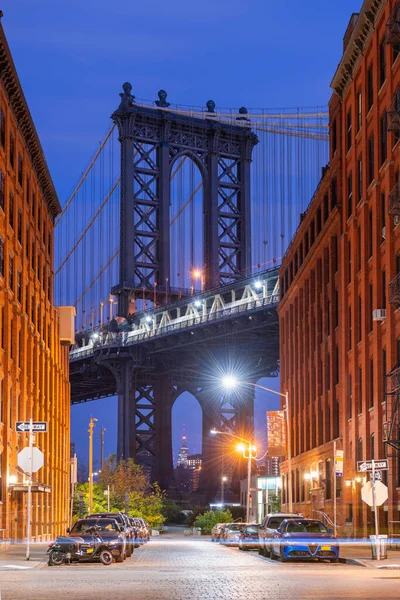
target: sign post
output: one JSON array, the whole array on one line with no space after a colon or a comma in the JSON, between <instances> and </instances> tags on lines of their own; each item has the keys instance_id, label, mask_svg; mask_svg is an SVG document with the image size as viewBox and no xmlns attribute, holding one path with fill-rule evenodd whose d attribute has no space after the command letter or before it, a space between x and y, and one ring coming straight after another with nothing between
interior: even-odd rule
<instances>
[{"instance_id":1,"label":"sign post","mask_svg":"<svg viewBox=\"0 0 400 600\"><path fill-rule=\"evenodd\" d=\"M33 464L32 466L33 458L33 422L32 417L29 422L29 459L28 482L28 496L27 519L27 537L26 556L26 560L29 561L30 559L30 548L31 526L31 514L32 492L32 478Z\"/></svg>"},{"instance_id":2,"label":"sign post","mask_svg":"<svg viewBox=\"0 0 400 600\"><path fill-rule=\"evenodd\" d=\"M375 462L372 458L372 474L371 483L373 503L374 516L375 526L375 536L376 552L376 556L377 560L380 560L380 547L378 533L379 527L378 520L377 505L376 501L375 472Z\"/></svg>"}]
</instances>

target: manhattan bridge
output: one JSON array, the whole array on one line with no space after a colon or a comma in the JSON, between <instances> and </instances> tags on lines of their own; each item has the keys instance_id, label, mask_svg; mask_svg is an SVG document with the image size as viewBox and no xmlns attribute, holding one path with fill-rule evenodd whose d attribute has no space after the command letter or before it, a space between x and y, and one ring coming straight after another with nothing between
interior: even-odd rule
<instances>
[{"instance_id":1,"label":"manhattan bridge","mask_svg":"<svg viewBox=\"0 0 400 600\"><path fill-rule=\"evenodd\" d=\"M328 160L328 115L325 109L219 109L211 99L199 108L169 104L165 90L160 90L156 102L135 99L131 85L125 82L110 127L56 221L55 303L76 307L76 343L70 351L71 404L118 395L118 458L134 458L164 490L173 487L172 435L171 414L174 401L186 390L197 399L202 410L203 462L200 487L211 493L217 488L220 474L216 461L217 443L209 433L212 428L252 437L254 428L254 388L243 387L239 394L228 394L220 388L220 378L229 371L241 374L246 382L279 375L279 332L277 310L279 299L278 268L302 214L311 200Z\"/></svg>"}]
</instances>

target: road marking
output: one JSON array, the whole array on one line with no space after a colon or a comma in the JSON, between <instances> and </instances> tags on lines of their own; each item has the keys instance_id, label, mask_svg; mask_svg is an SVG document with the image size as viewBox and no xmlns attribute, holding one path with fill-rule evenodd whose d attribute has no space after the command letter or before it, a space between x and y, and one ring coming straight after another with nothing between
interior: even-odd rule
<instances>
[{"instance_id":1,"label":"road marking","mask_svg":"<svg viewBox=\"0 0 400 600\"><path fill-rule=\"evenodd\" d=\"M0 568L4 568L19 569L23 570L27 569L31 569L34 567L30 566L14 565L0 565Z\"/></svg>"}]
</instances>

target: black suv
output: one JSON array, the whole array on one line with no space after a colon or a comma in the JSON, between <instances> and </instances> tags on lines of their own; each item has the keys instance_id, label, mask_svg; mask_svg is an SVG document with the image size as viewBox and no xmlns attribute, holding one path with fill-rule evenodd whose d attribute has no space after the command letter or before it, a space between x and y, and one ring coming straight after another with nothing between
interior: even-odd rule
<instances>
[{"instance_id":1,"label":"black suv","mask_svg":"<svg viewBox=\"0 0 400 600\"><path fill-rule=\"evenodd\" d=\"M119 524L123 526L126 537L126 556L130 557L134 551L135 541L134 531L133 530L128 516L121 512L114 512L110 513L93 513L88 515L88 518L96 518L101 519L105 518L110 519L115 519Z\"/></svg>"}]
</instances>

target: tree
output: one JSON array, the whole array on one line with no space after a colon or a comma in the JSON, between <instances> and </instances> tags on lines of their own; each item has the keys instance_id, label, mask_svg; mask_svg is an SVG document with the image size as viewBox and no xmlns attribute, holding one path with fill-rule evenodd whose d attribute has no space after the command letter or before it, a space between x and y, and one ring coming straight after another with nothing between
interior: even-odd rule
<instances>
[{"instance_id":1,"label":"tree","mask_svg":"<svg viewBox=\"0 0 400 600\"><path fill-rule=\"evenodd\" d=\"M232 522L232 515L230 510L218 510L216 511L208 511L202 514L197 516L194 522L194 526L200 528L203 534L210 534L213 527L218 523L227 523Z\"/></svg>"},{"instance_id":2,"label":"tree","mask_svg":"<svg viewBox=\"0 0 400 600\"><path fill-rule=\"evenodd\" d=\"M148 481L142 467L134 463L133 459L116 461L115 456L112 456L107 460L97 482L105 488L109 485L112 490L112 495L116 501L121 506L126 506L129 502L129 494L132 492L144 491L148 486Z\"/></svg>"}]
</instances>

